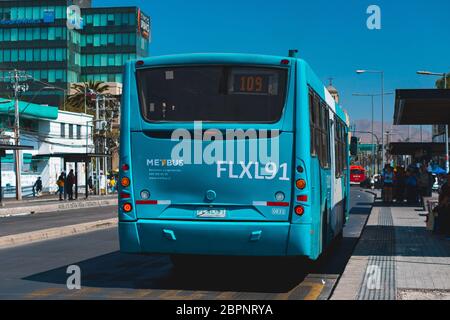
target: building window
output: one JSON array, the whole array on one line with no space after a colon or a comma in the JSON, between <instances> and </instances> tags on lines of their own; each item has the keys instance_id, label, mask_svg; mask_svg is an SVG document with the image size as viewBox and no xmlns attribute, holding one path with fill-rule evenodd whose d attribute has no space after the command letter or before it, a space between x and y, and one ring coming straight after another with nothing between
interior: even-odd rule
<instances>
[{"instance_id":1,"label":"building window","mask_svg":"<svg viewBox=\"0 0 450 320\"><path fill-rule=\"evenodd\" d=\"M65 124L63 123L60 124L60 129L61 137L64 138L65 138Z\"/></svg>"},{"instance_id":2,"label":"building window","mask_svg":"<svg viewBox=\"0 0 450 320\"><path fill-rule=\"evenodd\" d=\"M77 125L76 128L76 136L79 141L81 138L81 125Z\"/></svg>"},{"instance_id":3,"label":"building window","mask_svg":"<svg viewBox=\"0 0 450 320\"><path fill-rule=\"evenodd\" d=\"M74 126L73 124L69 124L69 139L73 139L74 137Z\"/></svg>"}]
</instances>

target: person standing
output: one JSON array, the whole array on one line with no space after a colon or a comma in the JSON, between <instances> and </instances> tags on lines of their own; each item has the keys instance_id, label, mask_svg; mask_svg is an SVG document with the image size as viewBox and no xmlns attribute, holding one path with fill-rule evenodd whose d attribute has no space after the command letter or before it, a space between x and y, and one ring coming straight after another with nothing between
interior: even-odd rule
<instances>
[{"instance_id":1,"label":"person standing","mask_svg":"<svg viewBox=\"0 0 450 320\"><path fill-rule=\"evenodd\" d=\"M403 167L398 167L396 173L394 177L394 197L397 203L403 203L405 196L406 179L404 169Z\"/></svg>"},{"instance_id":2,"label":"person standing","mask_svg":"<svg viewBox=\"0 0 450 320\"><path fill-rule=\"evenodd\" d=\"M89 192L92 193L93 193L93 189L94 189L92 176L89 176L88 181Z\"/></svg>"},{"instance_id":3,"label":"person standing","mask_svg":"<svg viewBox=\"0 0 450 320\"><path fill-rule=\"evenodd\" d=\"M65 178L65 172L63 171L58 178L56 183L58 187L57 195L59 192L59 200L62 201L63 199L64 192Z\"/></svg>"},{"instance_id":4,"label":"person standing","mask_svg":"<svg viewBox=\"0 0 450 320\"><path fill-rule=\"evenodd\" d=\"M417 202L417 179L415 174L413 170L408 168L407 173L406 184L407 202L409 203L413 203Z\"/></svg>"},{"instance_id":5,"label":"person standing","mask_svg":"<svg viewBox=\"0 0 450 320\"><path fill-rule=\"evenodd\" d=\"M106 177L103 172L104 171L100 170L99 182L100 188L100 195L106 195L107 181Z\"/></svg>"},{"instance_id":6,"label":"person standing","mask_svg":"<svg viewBox=\"0 0 450 320\"><path fill-rule=\"evenodd\" d=\"M418 188L419 202L423 204L423 198L427 196L430 182L429 179L429 174L425 165L422 165L419 170L417 184Z\"/></svg>"},{"instance_id":7,"label":"person standing","mask_svg":"<svg viewBox=\"0 0 450 320\"><path fill-rule=\"evenodd\" d=\"M394 176L393 172L392 167L388 165L383 173L383 196L384 202L391 203L393 200L393 180Z\"/></svg>"},{"instance_id":8,"label":"person standing","mask_svg":"<svg viewBox=\"0 0 450 320\"><path fill-rule=\"evenodd\" d=\"M75 177L73 169L72 169L67 176L66 181L66 187L69 200L73 200L73 187L75 183Z\"/></svg>"},{"instance_id":9,"label":"person standing","mask_svg":"<svg viewBox=\"0 0 450 320\"><path fill-rule=\"evenodd\" d=\"M446 237L450 237L450 174L447 174L447 178L445 183L441 187L439 195L439 204L437 209L438 211L438 223L437 228L439 232L444 234Z\"/></svg>"}]
</instances>

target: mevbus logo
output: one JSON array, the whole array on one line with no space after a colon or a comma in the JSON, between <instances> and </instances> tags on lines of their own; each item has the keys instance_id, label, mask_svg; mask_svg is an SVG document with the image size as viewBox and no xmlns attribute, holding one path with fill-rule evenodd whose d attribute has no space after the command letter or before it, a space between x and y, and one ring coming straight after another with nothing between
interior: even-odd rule
<instances>
[{"instance_id":1,"label":"mevbus logo","mask_svg":"<svg viewBox=\"0 0 450 320\"><path fill-rule=\"evenodd\" d=\"M180 167L184 165L184 164L183 160L162 159L147 159L147 166L156 167Z\"/></svg>"}]
</instances>

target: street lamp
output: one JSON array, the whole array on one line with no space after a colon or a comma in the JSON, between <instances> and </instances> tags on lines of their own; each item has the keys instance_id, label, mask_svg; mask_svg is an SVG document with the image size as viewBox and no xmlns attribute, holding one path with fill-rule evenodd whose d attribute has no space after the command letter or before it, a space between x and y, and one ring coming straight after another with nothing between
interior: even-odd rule
<instances>
[{"instance_id":1,"label":"street lamp","mask_svg":"<svg viewBox=\"0 0 450 320\"><path fill-rule=\"evenodd\" d=\"M384 130L384 80L384 71L378 70L367 70L361 69L356 71L357 74L372 73L380 74L381 78L381 100L382 104L381 109L381 122L382 120L381 127L381 131L383 134ZM384 141L384 136L382 133L382 168L384 168L385 162Z\"/></svg>"},{"instance_id":2,"label":"street lamp","mask_svg":"<svg viewBox=\"0 0 450 320\"><path fill-rule=\"evenodd\" d=\"M449 145L448 134L449 136L448 128L448 124L446 124L445 127L445 139L444 137L446 154L445 159L446 163L445 166L446 172L449 173ZM421 75L432 76L436 76L443 77L444 79L444 89L447 89L447 73L438 73L427 71L417 71L417 74Z\"/></svg>"},{"instance_id":3,"label":"street lamp","mask_svg":"<svg viewBox=\"0 0 450 320\"><path fill-rule=\"evenodd\" d=\"M367 97L371 97L371 134L372 154L376 157L374 147L374 97L379 96L381 95L379 94L359 93L353 93L353 96ZM373 174L375 174L375 157L372 164L373 168ZM394 93L386 93L383 95L391 95ZM356 72L360 72L363 70L359 70Z\"/></svg>"}]
</instances>

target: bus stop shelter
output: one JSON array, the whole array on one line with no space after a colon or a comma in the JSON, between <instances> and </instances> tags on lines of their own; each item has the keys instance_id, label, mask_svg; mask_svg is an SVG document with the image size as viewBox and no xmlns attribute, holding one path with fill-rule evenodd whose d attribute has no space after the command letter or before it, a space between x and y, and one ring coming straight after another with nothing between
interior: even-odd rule
<instances>
[{"instance_id":1,"label":"bus stop shelter","mask_svg":"<svg viewBox=\"0 0 450 320\"><path fill-rule=\"evenodd\" d=\"M395 106L393 124L396 125L450 125L450 90L446 89L396 89ZM410 155L413 150L417 151L421 150L426 152L432 156L443 156L447 157L445 143L438 145L432 143L429 147L416 144L412 144L408 146L404 145L399 145L393 148L393 152L408 152Z\"/></svg>"},{"instance_id":2,"label":"bus stop shelter","mask_svg":"<svg viewBox=\"0 0 450 320\"><path fill-rule=\"evenodd\" d=\"M408 155L418 157L430 157L437 156L445 154L445 143L432 143L426 142L428 143L414 142L391 142L388 147L390 155Z\"/></svg>"},{"instance_id":3,"label":"bus stop shelter","mask_svg":"<svg viewBox=\"0 0 450 320\"><path fill-rule=\"evenodd\" d=\"M108 155L96 153L54 153L50 154L42 154L34 156L35 159L54 157L63 159L63 168L65 173L67 168L67 163L75 163L75 171L74 173L76 178L75 181L75 199L78 199L78 163L85 163L85 198L87 199L89 195L88 180L88 166L92 159L108 157L111 157L111 155ZM64 192L64 196L66 199L66 189Z\"/></svg>"},{"instance_id":4,"label":"bus stop shelter","mask_svg":"<svg viewBox=\"0 0 450 320\"><path fill-rule=\"evenodd\" d=\"M394 117L394 125L450 125L450 89L398 89L396 91Z\"/></svg>"},{"instance_id":5,"label":"bus stop shelter","mask_svg":"<svg viewBox=\"0 0 450 320\"><path fill-rule=\"evenodd\" d=\"M0 204L2 203L3 199L3 194L1 186L2 184L1 178L2 176L2 157L5 157L6 153L6 151L25 150L31 150L35 149L31 146L18 145L0 144Z\"/></svg>"}]
</instances>

